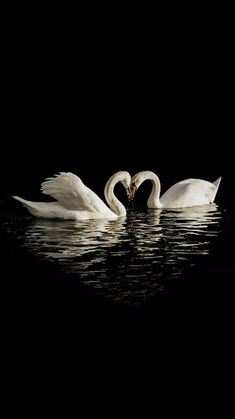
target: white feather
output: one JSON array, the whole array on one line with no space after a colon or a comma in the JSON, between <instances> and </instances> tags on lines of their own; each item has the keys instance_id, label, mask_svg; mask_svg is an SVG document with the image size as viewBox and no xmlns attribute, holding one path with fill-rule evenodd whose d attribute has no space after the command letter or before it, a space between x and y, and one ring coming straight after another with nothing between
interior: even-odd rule
<instances>
[{"instance_id":1,"label":"white feather","mask_svg":"<svg viewBox=\"0 0 235 419\"><path fill-rule=\"evenodd\" d=\"M34 202L26 200L17 196L12 197L19 201L28 209L30 213L37 217L46 218L72 219L76 220L93 219L105 218L114 219L120 216L126 216L126 209L114 194L114 187L120 180L126 188L130 185L131 178L129 172L121 171L113 175L106 184L105 189L105 195L111 209L90 189L86 187L79 177L69 172L67 173L63 172L46 179L41 185L41 190L43 194L48 195L56 199L56 202Z\"/></svg>"},{"instance_id":2,"label":"white feather","mask_svg":"<svg viewBox=\"0 0 235 419\"><path fill-rule=\"evenodd\" d=\"M221 177L219 178L213 183L200 179L192 179L192 178L181 181L171 186L160 198L160 192L161 186L159 178L154 172L148 171L144 171L136 174L132 177L132 183L137 188L146 180L151 180L153 185L152 190L147 202L148 208L182 208L203 205L207 205L213 203L219 187L221 179Z\"/></svg>"}]
</instances>

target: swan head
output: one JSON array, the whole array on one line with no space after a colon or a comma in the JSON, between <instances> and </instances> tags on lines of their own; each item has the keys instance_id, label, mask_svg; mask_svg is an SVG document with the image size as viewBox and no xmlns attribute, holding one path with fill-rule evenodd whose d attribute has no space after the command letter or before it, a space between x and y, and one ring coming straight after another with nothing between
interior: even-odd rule
<instances>
[{"instance_id":1,"label":"swan head","mask_svg":"<svg viewBox=\"0 0 235 419\"><path fill-rule=\"evenodd\" d=\"M130 188L131 182L131 178L130 174L126 171L123 171L119 172L119 179L121 183L122 183L126 190L128 190Z\"/></svg>"},{"instance_id":2,"label":"swan head","mask_svg":"<svg viewBox=\"0 0 235 419\"><path fill-rule=\"evenodd\" d=\"M120 171L116 173L115 173L111 179L113 180L114 184L114 185L120 181L126 190L126 192L129 200L131 181L131 175L126 171Z\"/></svg>"},{"instance_id":3,"label":"swan head","mask_svg":"<svg viewBox=\"0 0 235 419\"><path fill-rule=\"evenodd\" d=\"M135 195L137 189L135 183L132 182L130 186L126 191L127 191L128 200L130 200L134 199Z\"/></svg>"},{"instance_id":4,"label":"swan head","mask_svg":"<svg viewBox=\"0 0 235 419\"><path fill-rule=\"evenodd\" d=\"M130 200L134 198L133 192L133 188L131 188L131 177L129 173L130 172L125 171L121 171L119 172L118 172L114 175L115 179L115 183L120 181L126 190L127 196L129 201Z\"/></svg>"},{"instance_id":5,"label":"swan head","mask_svg":"<svg viewBox=\"0 0 235 419\"><path fill-rule=\"evenodd\" d=\"M131 180L131 184L129 190L129 195L131 198L132 199L134 198L137 190L140 186L145 180L153 180L158 179L155 173L150 171L142 171L140 172L139 172L134 175Z\"/></svg>"},{"instance_id":6,"label":"swan head","mask_svg":"<svg viewBox=\"0 0 235 419\"><path fill-rule=\"evenodd\" d=\"M128 189L127 194L129 199L134 199L136 192L139 187L143 181L143 173L145 172L138 172L132 177L130 187Z\"/></svg>"}]
</instances>

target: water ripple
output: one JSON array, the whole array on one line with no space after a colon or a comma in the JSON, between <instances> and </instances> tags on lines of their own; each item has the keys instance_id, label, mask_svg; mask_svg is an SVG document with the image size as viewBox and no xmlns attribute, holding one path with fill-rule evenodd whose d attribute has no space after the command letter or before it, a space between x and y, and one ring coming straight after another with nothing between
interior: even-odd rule
<instances>
[{"instance_id":1,"label":"water ripple","mask_svg":"<svg viewBox=\"0 0 235 419\"><path fill-rule=\"evenodd\" d=\"M150 210L146 212L131 211L126 219L110 220L91 220L79 222L73 221L56 221L33 219L26 217L21 218L11 215L3 220L5 228L24 248L40 257L49 261L57 261L61 270L87 286L91 287L110 300L134 304L139 304L163 289L165 283L180 278L186 267L195 265L199 257L208 255L211 244L221 231L222 211L214 204L180 210Z\"/></svg>"}]
</instances>

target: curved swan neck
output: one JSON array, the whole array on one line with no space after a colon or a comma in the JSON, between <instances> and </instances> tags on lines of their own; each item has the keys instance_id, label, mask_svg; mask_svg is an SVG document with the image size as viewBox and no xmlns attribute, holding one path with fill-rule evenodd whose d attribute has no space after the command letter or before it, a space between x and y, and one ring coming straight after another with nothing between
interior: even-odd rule
<instances>
[{"instance_id":1,"label":"curved swan neck","mask_svg":"<svg viewBox=\"0 0 235 419\"><path fill-rule=\"evenodd\" d=\"M161 186L160 181L157 175L153 172L149 171L146 171L142 173L141 178L141 183L146 180L151 180L152 184L152 189L149 197L147 201L147 204L148 208L161 208L162 206L162 204L160 202L160 196Z\"/></svg>"},{"instance_id":2,"label":"curved swan neck","mask_svg":"<svg viewBox=\"0 0 235 419\"><path fill-rule=\"evenodd\" d=\"M111 176L110 178L107 182L105 186L104 192L105 198L112 211L119 216L125 216L126 214L126 210L124 206L118 199L115 195L114 192L114 188L117 183L122 180L123 180L123 174L122 172L118 172Z\"/></svg>"}]
</instances>

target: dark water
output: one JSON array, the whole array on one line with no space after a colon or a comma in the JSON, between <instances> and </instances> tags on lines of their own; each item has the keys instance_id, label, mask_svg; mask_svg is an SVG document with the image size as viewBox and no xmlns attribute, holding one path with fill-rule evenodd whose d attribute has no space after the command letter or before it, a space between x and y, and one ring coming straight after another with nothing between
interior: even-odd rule
<instances>
[{"instance_id":1,"label":"dark water","mask_svg":"<svg viewBox=\"0 0 235 419\"><path fill-rule=\"evenodd\" d=\"M169 396L177 411L187 412L185 399L199 411L204 402L211 406L223 391L221 384L228 390L225 374L230 369L233 328L233 295L234 267L232 239L232 210L216 204L180 210L140 210L129 208L127 218L111 221L48 221L31 218L25 211L7 202L2 202L2 224L7 254L6 259L13 286L13 352L16 374L15 394L19 396L18 405L32 411L32 417L77 417L76 413L81 405L85 406L87 417L95 417L91 410L110 417L136 417L137 411L146 417L153 417L147 412L150 407L157 412L161 403L168 410ZM208 386L213 389L214 398L208 396ZM196 393L191 387L199 380Z\"/></svg>"},{"instance_id":2,"label":"dark water","mask_svg":"<svg viewBox=\"0 0 235 419\"><path fill-rule=\"evenodd\" d=\"M218 238L223 227L223 211L214 204L181 210L150 210L146 212L130 211L127 218L122 218L114 221L100 220L91 220L79 222L71 221L56 221L33 219L26 216L9 215L5 222L5 229L23 249L41 259L57 263L61 272L68 274L76 281L85 286L90 287L105 298L112 301L130 304L141 304L159 292L164 290L165 285L170 285L171 281L179 280L186 268L192 267L202 258L208 255L213 242Z\"/></svg>"}]
</instances>

